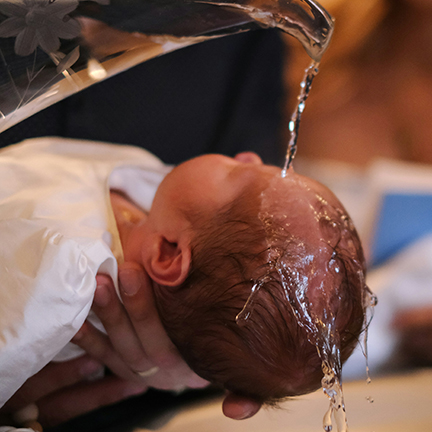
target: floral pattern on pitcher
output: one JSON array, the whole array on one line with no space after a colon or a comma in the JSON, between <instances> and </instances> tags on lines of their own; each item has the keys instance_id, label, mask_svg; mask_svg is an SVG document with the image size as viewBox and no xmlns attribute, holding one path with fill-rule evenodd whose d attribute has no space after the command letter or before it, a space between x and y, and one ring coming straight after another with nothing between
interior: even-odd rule
<instances>
[{"instance_id":1,"label":"floral pattern on pitcher","mask_svg":"<svg viewBox=\"0 0 432 432\"><path fill-rule=\"evenodd\" d=\"M157 56L206 40L250 30L275 27L298 39L312 57L320 57L327 47L333 30L332 17L314 0L266 0L258 2L253 0L33 0L0 0L0 133L38 112L94 84Z\"/></svg>"},{"instance_id":2,"label":"floral pattern on pitcher","mask_svg":"<svg viewBox=\"0 0 432 432\"><path fill-rule=\"evenodd\" d=\"M80 0L0 0L0 13L9 17L0 24L0 37L16 37L14 48L16 55L25 56L32 54L38 46L48 54L56 52L60 49L60 39L73 39L79 36L81 31L79 22L67 15L77 9ZM105 5L109 4L109 0L92 0Z\"/></svg>"},{"instance_id":3,"label":"floral pattern on pitcher","mask_svg":"<svg viewBox=\"0 0 432 432\"><path fill-rule=\"evenodd\" d=\"M9 101L0 100L0 115L4 120L7 114L18 110L37 98L47 89L62 77L69 79L72 86L77 86L76 82L71 78L75 73L72 68L80 58L80 38L82 30L80 22L73 16L82 0L0 0L0 38L6 39L0 50L0 85L6 85L5 79L9 78L8 87L4 87L3 94L9 92ZM110 0L91 0L87 3L93 2L105 6L110 5ZM55 67L49 68L49 61L53 62ZM62 45L63 41L68 42Z\"/></svg>"}]
</instances>

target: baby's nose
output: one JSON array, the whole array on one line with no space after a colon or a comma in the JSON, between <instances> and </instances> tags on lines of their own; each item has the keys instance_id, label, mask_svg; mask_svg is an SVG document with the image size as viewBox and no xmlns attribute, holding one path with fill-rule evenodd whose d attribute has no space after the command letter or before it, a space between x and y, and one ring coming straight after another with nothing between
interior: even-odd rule
<instances>
[{"instance_id":1,"label":"baby's nose","mask_svg":"<svg viewBox=\"0 0 432 432\"><path fill-rule=\"evenodd\" d=\"M259 155L253 152L242 152L237 154L234 158L237 161L242 163L246 163L261 164L263 163Z\"/></svg>"}]
</instances>

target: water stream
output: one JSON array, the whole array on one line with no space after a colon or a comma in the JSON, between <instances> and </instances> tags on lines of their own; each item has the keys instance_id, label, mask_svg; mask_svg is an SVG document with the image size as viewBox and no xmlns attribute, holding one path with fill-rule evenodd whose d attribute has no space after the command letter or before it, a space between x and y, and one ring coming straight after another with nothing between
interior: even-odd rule
<instances>
[{"instance_id":1,"label":"water stream","mask_svg":"<svg viewBox=\"0 0 432 432\"><path fill-rule=\"evenodd\" d=\"M311 90L313 81L319 71L319 62L313 60L311 64L305 71L304 78L300 84L301 90L297 100L298 101L288 126L289 127L290 137L287 148L286 158L282 173L282 177L287 176L287 170L290 168L296 153L300 123L302 114L305 108L306 101Z\"/></svg>"},{"instance_id":2,"label":"water stream","mask_svg":"<svg viewBox=\"0 0 432 432\"><path fill-rule=\"evenodd\" d=\"M323 52L318 56L314 56L308 42L303 39L302 44L313 60L305 72L296 106L288 125L290 134L284 167L281 172L281 178L272 180L267 190L263 191L260 218L267 230L268 260L273 271L278 274L285 296L299 325L305 329L309 342L316 346L322 365L323 378L321 382L323 391L329 400L329 407L323 418L323 429L327 432L332 431L335 424L337 432L348 432L348 426L341 377L342 368L340 336L336 327L336 317L333 312L334 306L341 298L336 287L341 281L341 272L340 263L335 256L335 245L343 238L349 239L354 229L351 221L344 211L333 207L313 191L301 185L303 197L294 199L291 195L275 198L274 190L280 190L280 180L290 183L300 182L290 172L297 148L297 142L302 114L314 80L319 70L319 63ZM371 316L370 312L376 303L376 298L366 285L363 264L359 261L354 245L347 240L346 251L353 265L357 268L358 282L362 290L362 297L365 320L363 348L366 359L367 379L370 383L369 369L367 363L367 329ZM249 298L236 319L239 325L246 325L252 313L261 288L267 284L270 275L254 283ZM280 244L281 233L277 230L288 231L303 223L312 232L319 232L318 225L327 233L320 238L306 233L306 239L293 233L289 241L284 244ZM300 222L287 212L286 208L295 208L295 213L306 220ZM330 286L326 275L330 275L330 281L336 282ZM319 301L314 291L318 291ZM328 234L333 232L334 236Z\"/></svg>"}]
</instances>

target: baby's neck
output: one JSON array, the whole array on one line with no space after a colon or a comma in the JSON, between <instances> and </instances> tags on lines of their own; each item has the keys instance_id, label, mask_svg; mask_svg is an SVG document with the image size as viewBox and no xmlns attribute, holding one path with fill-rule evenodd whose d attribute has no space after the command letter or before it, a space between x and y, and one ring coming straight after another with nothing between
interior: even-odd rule
<instances>
[{"instance_id":1,"label":"baby's neck","mask_svg":"<svg viewBox=\"0 0 432 432\"><path fill-rule=\"evenodd\" d=\"M145 239L141 232L147 219L147 214L130 200L122 193L111 189L110 194L111 203L118 230L124 254L125 261L132 261L141 262L141 248Z\"/></svg>"}]
</instances>

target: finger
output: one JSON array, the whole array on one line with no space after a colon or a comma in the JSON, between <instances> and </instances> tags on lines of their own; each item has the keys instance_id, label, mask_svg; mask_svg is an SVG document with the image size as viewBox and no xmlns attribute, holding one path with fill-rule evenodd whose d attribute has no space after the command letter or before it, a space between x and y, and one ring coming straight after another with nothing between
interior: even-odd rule
<instances>
[{"instance_id":1,"label":"finger","mask_svg":"<svg viewBox=\"0 0 432 432\"><path fill-rule=\"evenodd\" d=\"M109 278L107 287L98 286L93 308L103 323L109 335L109 339L90 326L84 327L82 333L87 331L86 339L76 342L89 353L96 358L103 360L112 371L126 379L132 370L141 372L152 371L151 375L140 376L135 373L132 379L140 379L158 388L171 389L185 386L199 388L206 386L208 382L202 379L192 372L176 351L160 323L155 306L153 306L159 325L159 332L154 330L144 334L142 344L135 331L135 328L139 329L147 324L142 320L134 327L114 291L114 286ZM145 349L147 342L150 346L154 339L166 338L168 343L163 345L164 352L159 356L164 358L158 364L159 369L154 377L154 367L157 360L147 357ZM126 268L142 273L143 271L139 265L128 264ZM145 299L143 304L138 304L138 308L145 308ZM105 281L98 277L99 286ZM138 290L142 280L138 280Z\"/></svg>"},{"instance_id":2,"label":"finger","mask_svg":"<svg viewBox=\"0 0 432 432\"><path fill-rule=\"evenodd\" d=\"M110 376L96 381L79 384L49 395L38 402L39 414L38 420L43 426L48 427L54 426L104 406L112 404L129 397L135 395L145 392L147 388L144 384L128 382L114 376Z\"/></svg>"},{"instance_id":3,"label":"finger","mask_svg":"<svg viewBox=\"0 0 432 432\"><path fill-rule=\"evenodd\" d=\"M234 393L228 393L223 402L222 409L225 416L236 420L240 420L249 418L255 415L261 408L262 404L251 399L233 394Z\"/></svg>"},{"instance_id":4,"label":"finger","mask_svg":"<svg viewBox=\"0 0 432 432\"><path fill-rule=\"evenodd\" d=\"M88 355L107 366L113 373L126 380L136 381L141 378L131 370L114 348L109 338L98 330L88 322L85 322L79 331L72 340L72 342L84 350Z\"/></svg>"},{"instance_id":5,"label":"finger","mask_svg":"<svg viewBox=\"0 0 432 432\"><path fill-rule=\"evenodd\" d=\"M61 363L51 363L25 382L24 384L4 406L5 412L12 412L37 401L47 395L65 387L75 384L90 377L104 369L102 363L95 360L86 355L76 359Z\"/></svg>"},{"instance_id":6,"label":"finger","mask_svg":"<svg viewBox=\"0 0 432 432\"><path fill-rule=\"evenodd\" d=\"M96 289L92 308L104 326L107 332L113 348L120 355L123 360L132 370L139 371L144 371L149 369L154 366L148 359L134 328L128 316L115 291L113 284L102 283L98 285Z\"/></svg>"},{"instance_id":7,"label":"finger","mask_svg":"<svg viewBox=\"0 0 432 432\"><path fill-rule=\"evenodd\" d=\"M142 268L132 263L125 263L119 270L119 274L120 290L123 303L138 337L145 347L145 351L148 357L154 361L159 367L170 368L174 367L182 360L175 347L167 335L165 330L160 320L156 306L152 286L152 282Z\"/></svg>"},{"instance_id":8,"label":"finger","mask_svg":"<svg viewBox=\"0 0 432 432\"><path fill-rule=\"evenodd\" d=\"M193 388L201 388L209 384L208 382L197 375L186 364L169 338L161 322L157 309L153 293L152 282L143 269L138 264L125 262L119 269L119 278L122 301L138 337L141 342L147 356L151 363L170 373L173 376L181 376L183 385Z\"/></svg>"}]
</instances>

